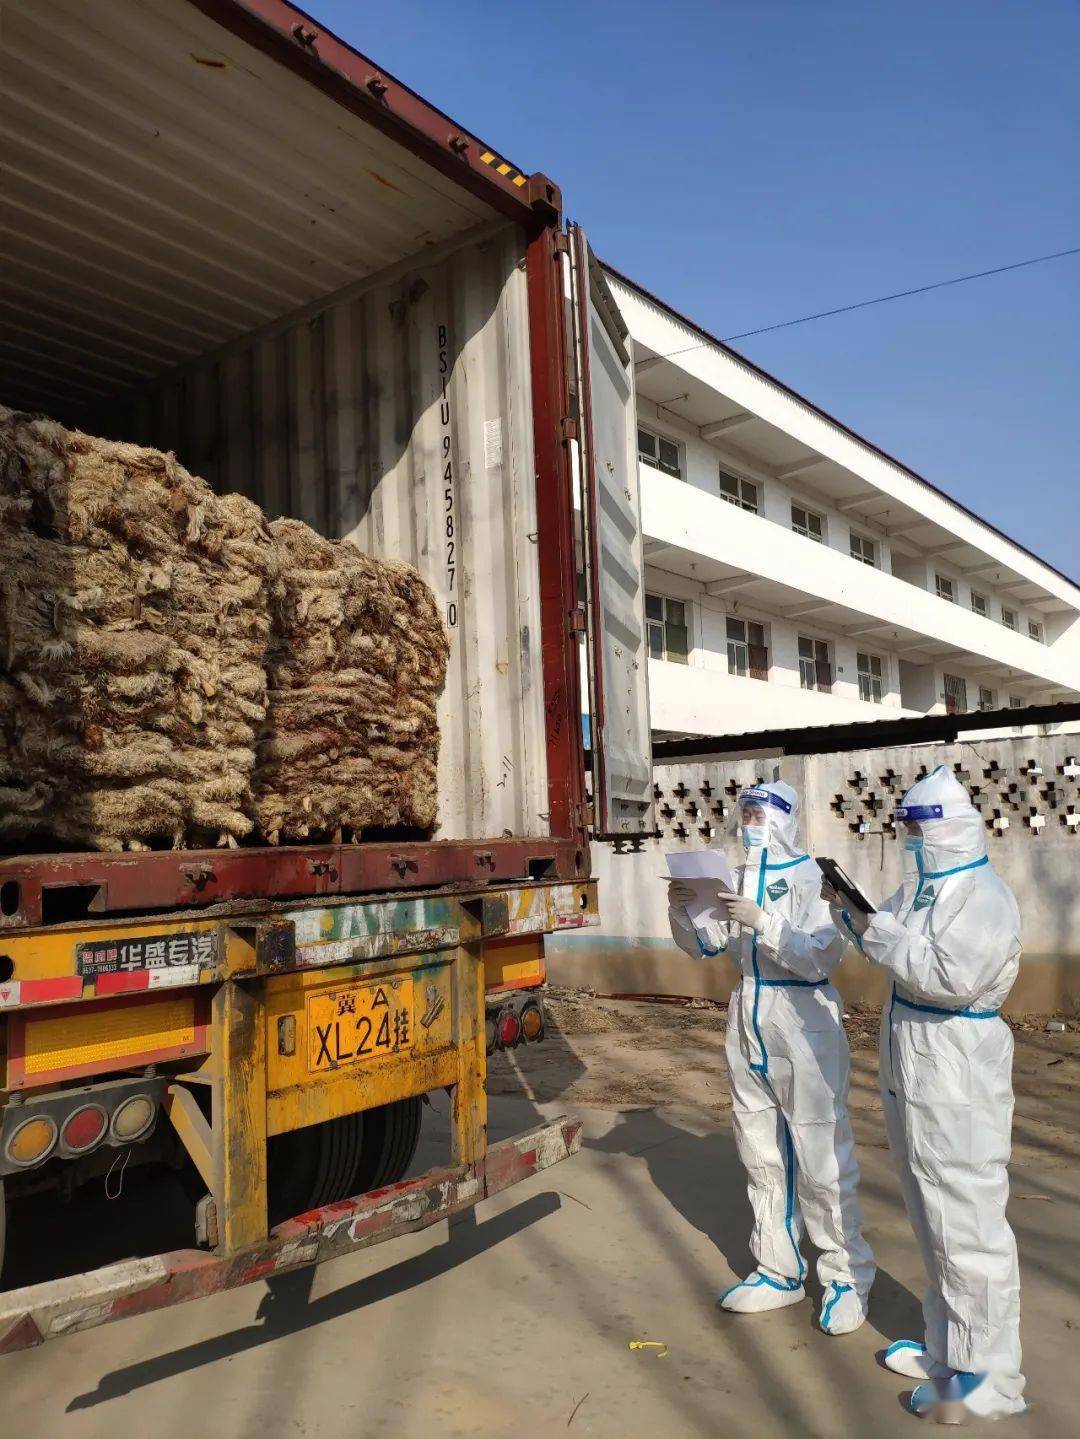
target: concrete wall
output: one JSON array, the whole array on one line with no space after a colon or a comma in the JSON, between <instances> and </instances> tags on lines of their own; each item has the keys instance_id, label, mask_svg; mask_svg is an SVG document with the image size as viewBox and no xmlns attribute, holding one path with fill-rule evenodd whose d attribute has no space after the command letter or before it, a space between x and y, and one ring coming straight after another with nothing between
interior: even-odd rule
<instances>
[{"instance_id":1,"label":"concrete wall","mask_svg":"<svg viewBox=\"0 0 1080 1439\"><path fill-rule=\"evenodd\" d=\"M710 734L732 729L747 733L784 726L810 726L872 721L915 714L914 710L868 704L841 693L799 689L797 671L794 685L783 683L781 670L771 669L768 682L679 663L649 660L651 717L654 730L681 733Z\"/></svg>"},{"instance_id":2,"label":"concrete wall","mask_svg":"<svg viewBox=\"0 0 1080 1439\"><path fill-rule=\"evenodd\" d=\"M656 767L662 839L648 842L638 854L616 854L606 845L593 846L594 867L601 884L601 929L576 936L553 936L548 943L549 976L554 982L590 985L605 993L671 993L726 998L733 976L727 962L689 960L673 944L667 924L663 853L668 850L722 844L734 861L741 856L732 829L734 795L745 785L778 775L799 788L804 800L804 841L808 852L835 857L873 897L886 897L900 881L900 843L884 823L908 786L940 763L958 766L959 777L971 790L987 822L987 841L992 864L1017 897L1023 920L1024 960L1010 1003L1012 1012L1080 1014L1080 824L1066 824L1067 815L1080 813L1080 769L1077 736L1059 735L965 742L802 757L745 759ZM840 985L849 1002L878 1002L885 991L883 975L850 950L841 969Z\"/></svg>"}]
</instances>

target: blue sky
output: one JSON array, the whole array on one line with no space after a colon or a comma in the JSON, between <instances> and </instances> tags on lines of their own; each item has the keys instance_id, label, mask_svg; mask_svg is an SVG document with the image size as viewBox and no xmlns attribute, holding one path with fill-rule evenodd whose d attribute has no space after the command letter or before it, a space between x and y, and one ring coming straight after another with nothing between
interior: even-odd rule
<instances>
[{"instance_id":1,"label":"blue sky","mask_svg":"<svg viewBox=\"0 0 1080 1439\"><path fill-rule=\"evenodd\" d=\"M555 0L501 5L404 0L368 8L345 0L307 0L318 18L528 171L542 169L562 185L569 215L583 222L598 253L719 336L1080 244L1080 0L876 0L672 0L666 5ZM738 342L744 353L1073 577L1080 579L1077 513L1080 508L1080 255L1013 273Z\"/></svg>"}]
</instances>

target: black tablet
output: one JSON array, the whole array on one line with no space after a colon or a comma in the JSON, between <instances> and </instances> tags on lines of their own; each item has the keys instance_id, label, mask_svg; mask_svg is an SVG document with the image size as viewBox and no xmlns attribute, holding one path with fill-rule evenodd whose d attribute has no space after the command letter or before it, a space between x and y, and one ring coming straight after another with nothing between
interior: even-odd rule
<instances>
[{"instance_id":1,"label":"black tablet","mask_svg":"<svg viewBox=\"0 0 1080 1439\"><path fill-rule=\"evenodd\" d=\"M833 888L849 905L866 914L874 914L876 909L840 866L831 858L814 857L823 874Z\"/></svg>"}]
</instances>

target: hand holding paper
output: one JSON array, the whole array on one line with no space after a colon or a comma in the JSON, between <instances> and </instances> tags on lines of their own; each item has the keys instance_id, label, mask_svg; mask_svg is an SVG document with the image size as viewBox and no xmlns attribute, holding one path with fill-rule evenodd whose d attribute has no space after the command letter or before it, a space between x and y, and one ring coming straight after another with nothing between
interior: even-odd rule
<instances>
[{"instance_id":1,"label":"hand holding paper","mask_svg":"<svg viewBox=\"0 0 1080 1439\"><path fill-rule=\"evenodd\" d=\"M762 929L767 918L766 913L750 896L734 896L728 899L721 895L721 905L725 908L729 920L745 928L757 931Z\"/></svg>"},{"instance_id":2,"label":"hand holding paper","mask_svg":"<svg viewBox=\"0 0 1080 1439\"><path fill-rule=\"evenodd\" d=\"M691 923L696 929L710 922L727 922L727 913L719 904L720 891L732 892L735 887L733 875L723 854L715 849L673 852L665 855L670 879L677 882L669 887L669 897L673 903L682 903Z\"/></svg>"}]
</instances>

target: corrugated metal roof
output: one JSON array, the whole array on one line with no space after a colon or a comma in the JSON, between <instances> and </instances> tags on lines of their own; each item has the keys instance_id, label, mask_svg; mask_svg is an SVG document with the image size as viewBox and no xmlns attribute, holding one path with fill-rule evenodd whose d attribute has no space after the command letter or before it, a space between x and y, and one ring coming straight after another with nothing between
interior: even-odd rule
<instances>
[{"instance_id":1,"label":"corrugated metal roof","mask_svg":"<svg viewBox=\"0 0 1080 1439\"><path fill-rule=\"evenodd\" d=\"M190 6L170 0L50 0L7 0L4 16L5 267L0 282L0 394L6 402L69 416L137 383L496 216L492 207L293 73Z\"/></svg>"},{"instance_id":2,"label":"corrugated metal roof","mask_svg":"<svg viewBox=\"0 0 1080 1439\"><path fill-rule=\"evenodd\" d=\"M953 714L932 714L825 725L785 728L653 741L654 764L672 763L714 755L741 752L789 754L833 753L850 749L874 748L934 741L953 741L959 733L1037 725L1052 725L1080 722L1080 703L1075 701Z\"/></svg>"}]
</instances>

